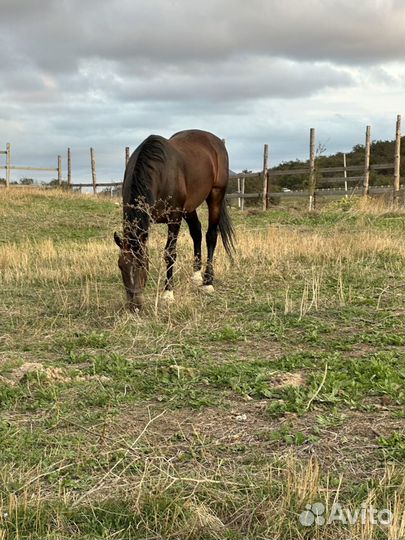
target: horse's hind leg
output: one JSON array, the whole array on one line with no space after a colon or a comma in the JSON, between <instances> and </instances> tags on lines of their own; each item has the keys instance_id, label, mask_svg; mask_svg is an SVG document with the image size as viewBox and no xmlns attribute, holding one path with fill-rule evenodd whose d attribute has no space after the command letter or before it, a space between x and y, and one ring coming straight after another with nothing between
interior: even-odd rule
<instances>
[{"instance_id":1,"label":"horse's hind leg","mask_svg":"<svg viewBox=\"0 0 405 540\"><path fill-rule=\"evenodd\" d=\"M168 223L168 237L167 242L165 247L164 256L167 267L167 271L165 285L165 289L164 293L163 298L167 300L173 300L173 269L176 259L176 246L178 235L180 230L181 220Z\"/></svg>"},{"instance_id":2,"label":"horse's hind leg","mask_svg":"<svg viewBox=\"0 0 405 540\"><path fill-rule=\"evenodd\" d=\"M187 213L184 218L188 225L190 234L192 238L194 247L193 277L192 279L195 284L201 285L203 280L202 278L201 271L202 264L201 259L201 248L202 238L201 223L199 219L196 211L192 211L194 212Z\"/></svg>"},{"instance_id":3,"label":"horse's hind leg","mask_svg":"<svg viewBox=\"0 0 405 540\"><path fill-rule=\"evenodd\" d=\"M207 253L207 264L203 280L203 286L206 291L213 291L213 280L214 276L213 267L213 261L214 253L217 242L219 220L220 222L222 200L225 194L223 189L213 188L208 197L207 201L209 212L209 223L206 235Z\"/></svg>"}]
</instances>

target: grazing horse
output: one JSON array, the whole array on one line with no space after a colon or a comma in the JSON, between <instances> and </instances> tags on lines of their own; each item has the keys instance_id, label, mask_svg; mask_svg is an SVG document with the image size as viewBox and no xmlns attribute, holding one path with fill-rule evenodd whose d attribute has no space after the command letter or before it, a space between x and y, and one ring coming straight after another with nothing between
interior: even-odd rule
<instances>
[{"instance_id":1,"label":"grazing horse","mask_svg":"<svg viewBox=\"0 0 405 540\"><path fill-rule=\"evenodd\" d=\"M167 269L164 296L167 300L173 299L173 268L176 258L176 244L182 219L186 220L194 246L194 269L193 280L201 285L207 291L213 291L213 258L219 230L227 254L232 257L234 233L224 198L229 178L228 155L223 141L211 133L199 130L186 130L174 134L169 140L157 135L151 135L141 143L131 156L126 167L123 186L123 238L114 232L114 239L120 250L118 263L127 295L128 307L134 311L141 308L143 303L143 290L147 281L148 265L147 238L150 222L163 223L168 224L168 237L164 253ZM202 238L201 225L196 210L205 200L208 204L209 223L206 235L207 251L207 264L203 277L201 273L201 246Z\"/></svg>"}]
</instances>

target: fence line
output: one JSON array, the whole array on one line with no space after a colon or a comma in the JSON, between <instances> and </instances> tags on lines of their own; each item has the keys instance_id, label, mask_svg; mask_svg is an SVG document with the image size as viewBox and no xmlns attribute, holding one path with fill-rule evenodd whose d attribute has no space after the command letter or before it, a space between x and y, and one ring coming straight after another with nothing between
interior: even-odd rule
<instances>
[{"instance_id":1,"label":"fence line","mask_svg":"<svg viewBox=\"0 0 405 540\"><path fill-rule=\"evenodd\" d=\"M273 192L285 196L289 196L293 193L298 194L307 193L309 200L309 210L314 210L316 201L316 194L320 191L326 191L316 186L318 180L325 184L344 184L345 195L348 196L348 183L356 183L352 190L353 194L357 190L359 183L362 182L362 193L366 196L370 191L370 172L380 170L393 170L392 192L394 201L398 200L400 187L400 154L401 132L401 116L397 114L395 134L395 149L392 163L370 164L371 146L371 126L366 127L364 165L346 165L346 154L343 154L343 166L333 167L317 167L317 158L315 148L316 133L314 128L310 128L308 167L296 169L287 169L271 170L269 163L269 145L264 143L263 152L263 166L261 171L247 173L241 172L233 174L229 177L238 181L237 191L228 195L229 199L238 198L238 208L244 210L244 200L257 198L261 196L263 210L268 209L271 192L271 178L289 175L305 175L308 179L308 189L277 192ZM110 187L111 191L122 186L122 181L102 182L97 182L95 149L90 148L90 155L92 183L72 183L72 168L71 149L67 148L67 188L92 188L94 195L99 187ZM53 171L57 172L58 185L62 184L62 157L57 155L57 167L43 167L17 166L11 164L11 146L8 142L5 150L0 150L0 154L6 155L6 165L0 168L6 170L6 187L10 186L11 170ZM256 179L261 181L263 188L261 194L245 192L246 179ZM319 173L343 173L343 176L335 176L319 179ZM129 159L129 147L125 147L125 166ZM361 175L353 176L348 176L347 172L361 172ZM341 188L335 187L326 189L337 191Z\"/></svg>"},{"instance_id":2,"label":"fence line","mask_svg":"<svg viewBox=\"0 0 405 540\"><path fill-rule=\"evenodd\" d=\"M273 177L289 175L304 175L308 177L308 188L307 192L309 199L309 211L315 209L316 194L319 190L316 185L317 181L317 175L321 173L339 172L343 172L343 177L332 177L320 179L324 183L344 183L346 197L348 192L347 185L348 181L357 183L352 192L354 192L358 183L362 181L363 185L362 192L364 196L368 195L370 191L369 181L370 177L370 172L374 170L394 170L392 189L394 202L399 198L400 166L401 116L397 115L395 142L394 161L391 163L386 163L370 165L371 145L371 126L366 126L364 165L347 166L346 161L346 156L344 153L344 158L343 167L316 167L315 136L315 128L310 128L309 161L309 166L305 168L295 169L285 169L273 171L267 167L268 159L268 145L264 146L263 162L264 164L262 172L242 173L234 173L230 178L237 178L239 183L242 178L249 178L262 177L263 181L263 188L262 203L263 209L268 208L268 204L270 192L270 179ZM238 192L238 200L245 198L256 198L257 194L247 194ZM360 176L347 176L348 171L352 172L359 171L364 173ZM286 192L282 192L283 196L286 196Z\"/></svg>"},{"instance_id":3,"label":"fence line","mask_svg":"<svg viewBox=\"0 0 405 540\"><path fill-rule=\"evenodd\" d=\"M6 150L1 150L0 154L6 155L6 165L0 165L0 169L6 169L6 187L10 187L11 177L11 171L14 170L39 171L56 171L57 173L58 184L61 185L62 179L62 159L60 155L57 156L57 167L44 167L22 166L11 165L11 144L7 142L6 146Z\"/></svg>"}]
</instances>

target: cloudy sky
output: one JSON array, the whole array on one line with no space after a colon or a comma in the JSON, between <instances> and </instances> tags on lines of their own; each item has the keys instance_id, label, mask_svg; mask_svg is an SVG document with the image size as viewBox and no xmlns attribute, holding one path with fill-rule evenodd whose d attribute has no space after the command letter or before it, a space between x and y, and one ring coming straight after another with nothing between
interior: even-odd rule
<instances>
[{"instance_id":1,"label":"cloudy sky","mask_svg":"<svg viewBox=\"0 0 405 540\"><path fill-rule=\"evenodd\" d=\"M0 0L0 150L9 141L12 145L14 165L54 166L57 153L65 157L68 145L72 149L74 181L90 181L89 146L96 148L99 181L122 178L125 146L135 147L151 132L169 136L176 131L189 128L207 129L226 139L233 170L261 168L263 143L269 143L271 164L307 156L309 127L316 127L318 141L326 147L327 153L349 150L355 144L364 142L365 125L372 125L372 139L391 139L394 135L396 113L404 113L404 54L405 18L402 0L158 0Z\"/></svg>"}]
</instances>

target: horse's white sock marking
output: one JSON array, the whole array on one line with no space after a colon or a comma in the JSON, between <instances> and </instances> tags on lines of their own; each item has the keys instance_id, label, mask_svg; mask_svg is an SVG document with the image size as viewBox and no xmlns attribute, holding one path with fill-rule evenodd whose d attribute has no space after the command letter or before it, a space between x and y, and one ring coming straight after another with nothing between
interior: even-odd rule
<instances>
[{"instance_id":1,"label":"horse's white sock marking","mask_svg":"<svg viewBox=\"0 0 405 540\"><path fill-rule=\"evenodd\" d=\"M201 288L202 291L210 294L214 292L214 288L213 285L203 285Z\"/></svg>"},{"instance_id":2,"label":"horse's white sock marking","mask_svg":"<svg viewBox=\"0 0 405 540\"><path fill-rule=\"evenodd\" d=\"M201 270L193 273L192 278L191 278L193 283L197 285L201 285L203 281Z\"/></svg>"},{"instance_id":3,"label":"horse's white sock marking","mask_svg":"<svg viewBox=\"0 0 405 540\"><path fill-rule=\"evenodd\" d=\"M174 294L172 290L166 290L163 292L162 299L167 302L171 302L174 301Z\"/></svg>"}]
</instances>

